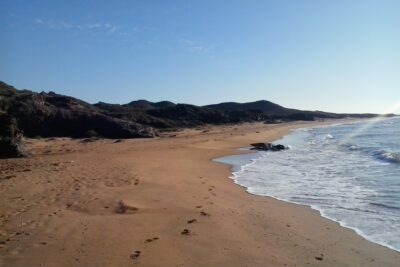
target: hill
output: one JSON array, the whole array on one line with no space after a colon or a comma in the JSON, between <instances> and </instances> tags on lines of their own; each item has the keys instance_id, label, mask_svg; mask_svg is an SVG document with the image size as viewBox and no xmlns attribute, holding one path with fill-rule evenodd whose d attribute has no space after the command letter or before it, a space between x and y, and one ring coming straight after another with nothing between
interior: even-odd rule
<instances>
[{"instance_id":1,"label":"hill","mask_svg":"<svg viewBox=\"0 0 400 267\"><path fill-rule=\"evenodd\" d=\"M375 116L375 114L338 114L319 111L304 111L286 108L266 100L244 103L228 102L204 106L198 106L187 104L177 104L168 101L152 102L145 100L136 100L123 105L100 102L93 104L68 96L61 95L53 92L43 92L39 93L26 90L19 90L3 82L0 82L0 119L3 124L0 130L0 146L6 146L12 144L14 150L18 150L20 143L20 136L24 135L30 137L70 137L79 138L96 136L110 138L125 138L152 137L156 135L157 130L173 129L187 127L194 127L209 124L219 125L224 124L262 121L268 123L274 123L282 121L308 120L351 117L362 118ZM16 152L14 155L23 155Z\"/></svg>"},{"instance_id":2,"label":"hill","mask_svg":"<svg viewBox=\"0 0 400 267\"><path fill-rule=\"evenodd\" d=\"M153 137L154 133L151 127L146 126L132 122L108 116L104 114L96 107L88 103L72 97L60 95L53 92L46 93L44 92L38 93L27 90L18 90L4 83L0 83L0 110L15 119L19 130L25 135L31 137L40 136L44 137L63 136L77 137L100 136L114 138Z\"/></svg>"},{"instance_id":3,"label":"hill","mask_svg":"<svg viewBox=\"0 0 400 267\"><path fill-rule=\"evenodd\" d=\"M279 105L266 100L259 100L259 101L244 103L231 102L227 102L216 104L208 105L204 107L206 107L218 110L225 111L247 110L258 110L262 112L270 112L274 113L285 112L289 109L283 107Z\"/></svg>"},{"instance_id":4,"label":"hill","mask_svg":"<svg viewBox=\"0 0 400 267\"><path fill-rule=\"evenodd\" d=\"M169 101L151 102L146 100L135 100L137 101L132 101L129 103L124 105L124 106L141 109L145 109L145 110L162 108L173 107L177 104L174 103Z\"/></svg>"}]
</instances>

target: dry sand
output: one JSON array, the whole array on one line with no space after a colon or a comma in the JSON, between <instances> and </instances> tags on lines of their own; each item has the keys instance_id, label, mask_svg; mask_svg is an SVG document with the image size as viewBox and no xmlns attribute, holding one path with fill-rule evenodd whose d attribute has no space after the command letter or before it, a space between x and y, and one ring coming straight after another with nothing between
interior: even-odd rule
<instances>
[{"instance_id":1,"label":"dry sand","mask_svg":"<svg viewBox=\"0 0 400 267\"><path fill-rule=\"evenodd\" d=\"M33 154L32 158L0 160L0 266L196 266L400 266L400 253L369 242L352 231L319 216L318 212L306 207L248 194L228 178L230 171L229 166L212 162L211 158L238 153L237 148L253 142L272 140L288 132L291 128L310 125L304 122L278 125L248 124L237 126L212 127L205 130L188 130L156 139L124 140L118 143L111 140L101 140L86 143L66 138L57 139L27 140L29 149Z\"/></svg>"}]
</instances>

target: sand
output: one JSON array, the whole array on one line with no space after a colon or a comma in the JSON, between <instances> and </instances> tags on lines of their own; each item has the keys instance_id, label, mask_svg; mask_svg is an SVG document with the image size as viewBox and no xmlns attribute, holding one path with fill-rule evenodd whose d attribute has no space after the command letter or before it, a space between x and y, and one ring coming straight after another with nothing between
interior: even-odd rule
<instances>
[{"instance_id":1,"label":"sand","mask_svg":"<svg viewBox=\"0 0 400 267\"><path fill-rule=\"evenodd\" d=\"M219 156L240 153L236 149L249 143L276 139L293 128L311 125L305 122L274 125L256 124L246 124L235 126L211 127L166 134L156 139L108 140L99 140L92 142L66 138L27 140L28 147L33 156L25 159L0 160L0 266L233 266L400 266L400 253L367 241L354 232L320 216L318 212L307 207L249 194L229 178L231 167L210 161Z\"/></svg>"}]
</instances>

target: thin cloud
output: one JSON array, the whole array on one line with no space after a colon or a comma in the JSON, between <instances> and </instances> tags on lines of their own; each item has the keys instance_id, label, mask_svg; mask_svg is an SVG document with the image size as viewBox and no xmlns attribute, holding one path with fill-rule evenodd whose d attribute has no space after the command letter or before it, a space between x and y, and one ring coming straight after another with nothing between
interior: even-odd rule
<instances>
[{"instance_id":1,"label":"thin cloud","mask_svg":"<svg viewBox=\"0 0 400 267\"><path fill-rule=\"evenodd\" d=\"M118 30L118 26L112 23L108 22L97 22L93 23L77 24L61 21L45 20L40 18L36 18L34 21L38 25L52 29L65 30L78 30L82 31L89 30L98 30L106 32L113 33L117 31Z\"/></svg>"},{"instance_id":2,"label":"thin cloud","mask_svg":"<svg viewBox=\"0 0 400 267\"><path fill-rule=\"evenodd\" d=\"M195 53L201 53L208 52L210 48L209 47L202 44L198 42L188 39L182 39L181 42L188 51Z\"/></svg>"}]
</instances>

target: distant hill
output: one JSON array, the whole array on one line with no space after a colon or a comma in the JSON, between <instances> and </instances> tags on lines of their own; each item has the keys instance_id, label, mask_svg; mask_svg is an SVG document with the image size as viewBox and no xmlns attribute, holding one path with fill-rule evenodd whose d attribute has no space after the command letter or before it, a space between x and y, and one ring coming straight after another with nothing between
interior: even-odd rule
<instances>
[{"instance_id":1,"label":"distant hill","mask_svg":"<svg viewBox=\"0 0 400 267\"><path fill-rule=\"evenodd\" d=\"M132 101L127 104L123 105L126 106L140 109L144 109L147 110L152 109L163 108L172 107L176 105L175 103L168 101L152 102L145 100L135 100L137 101Z\"/></svg>"},{"instance_id":2,"label":"distant hill","mask_svg":"<svg viewBox=\"0 0 400 267\"><path fill-rule=\"evenodd\" d=\"M230 102L226 102L222 103L209 105L205 106L206 107L218 110L225 111L246 110L258 110L262 112L271 112L275 113L280 112L285 112L290 110L279 105L266 100L261 100L259 101L244 103Z\"/></svg>"}]
</instances>

